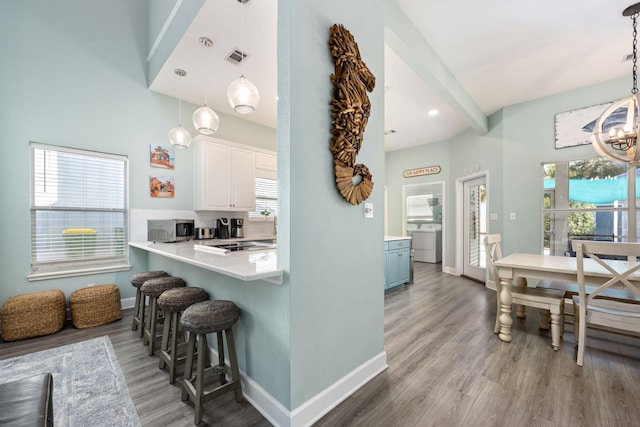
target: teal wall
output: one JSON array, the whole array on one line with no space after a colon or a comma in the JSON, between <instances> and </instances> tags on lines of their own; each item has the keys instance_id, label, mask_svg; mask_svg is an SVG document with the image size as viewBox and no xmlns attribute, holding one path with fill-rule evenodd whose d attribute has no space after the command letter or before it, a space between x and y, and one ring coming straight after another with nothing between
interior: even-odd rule
<instances>
[{"instance_id":1,"label":"teal wall","mask_svg":"<svg viewBox=\"0 0 640 427\"><path fill-rule=\"evenodd\" d=\"M482 135L468 129L450 140L387 153L386 158L389 199L389 229L391 234L401 231L402 212L401 207L401 186L416 182L416 178L402 179L402 170L441 162L446 180L447 227L445 235L447 251L446 267L455 267L456 234L455 221L455 181L465 175L465 171L477 169L489 172L489 213L498 213L498 221L489 221L489 233L503 233L503 252L541 252L541 234L542 220L541 211L542 195L541 164L555 161L597 157L595 150L589 145L559 149L555 149L555 114L615 100L628 95L630 84L628 77L615 80L524 103L506 107L490 117L488 134ZM510 212L515 212L517 220L512 221L507 219ZM431 176L422 180L438 180L438 177Z\"/></svg>"},{"instance_id":2,"label":"teal wall","mask_svg":"<svg viewBox=\"0 0 640 427\"><path fill-rule=\"evenodd\" d=\"M135 295L128 281L132 273L147 269L146 257L131 250L132 271L30 282L26 278L30 272L29 161L28 145L31 141L127 155L130 163L130 207L142 209L193 209L192 151L176 151L176 196L172 199L151 198L148 193L148 176L158 172L149 166L148 153L150 144L169 144L167 137L169 129L176 126L177 100L147 90L147 2L119 0L109 2L68 0L52 2L45 0L8 1L0 2L0 48L4 66L0 68L0 140L4 149L0 159L1 197L0 210L3 223L0 292L0 302L15 294L48 289L62 289L67 296L74 290L92 283L117 283L124 299ZM222 114L217 137L273 150L276 145L276 130ZM183 113L186 119L199 106L183 103ZM184 120L186 127L191 120Z\"/></svg>"},{"instance_id":3,"label":"teal wall","mask_svg":"<svg viewBox=\"0 0 640 427\"><path fill-rule=\"evenodd\" d=\"M383 353L383 301L384 269L383 226L384 149L383 142L384 85L382 1L357 0L346 2L340 0L314 1L279 0L278 30L279 109L278 114L278 169L281 188L288 186L289 191L281 193L280 227L278 233L279 256L283 256L287 274L285 286L290 287L291 385L290 408L296 408L375 356ZM342 199L335 187L331 154L329 150L331 121L329 104L332 92L330 77L334 70L328 47L329 27L340 22L353 34L364 60L377 79L377 86L370 96L372 107L363 145L356 161L370 167L375 184L373 193L367 201L374 203L374 219L363 219L363 206L353 206Z\"/></svg>"}]
</instances>

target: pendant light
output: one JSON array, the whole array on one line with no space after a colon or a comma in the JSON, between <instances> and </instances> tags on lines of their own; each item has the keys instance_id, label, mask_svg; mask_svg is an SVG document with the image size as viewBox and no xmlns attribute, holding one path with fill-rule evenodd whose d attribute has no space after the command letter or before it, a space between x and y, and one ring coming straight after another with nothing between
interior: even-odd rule
<instances>
[{"instance_id":1,"label":"pendant light","mask_svg":"<svg viewBox=\"0 0 640 427\"><path fill-rule=\"evenodd\" d=\"M199 133L206 135L211 135L217 131L219 124L219 118L216 112L207 105L207 91L205 87L205 104L194 111L192 118L194 126ZM212 40L206 37L200 37L199 42L201 46L208 48L212 46Z\"/></svg>"},{"instance_id":2,"label":"pendant light","mask_svg":"<svg viewBox=\"0 0 640 427\"><path fill-rule=\"evenodd\" d=\"M241 72L241 76L230 84L227 90L228 100L232 108L239 114L248 114L253 112L257 107L259 100L259 93L257 87L245 77ZM244 72L244 60L245 56L243 42L244 33L243 28L243 9L241 9L241 66ZM250 0L236 0L241 4L241 8Z\"/></svg>"},{"instance_id":3,"label":"pendant light","mask_svg":"<svg viewBox=\"0 0 640 427\"><path fill-rule=\"evenodd\" d=\"M592 135L592 145L601 156L611 160L632 163L640 163L640 151L637 144L640 122L639 117L640 99L638 95L637 80L637 21L640 11L640 3L636 3L623 11L623 16L630 16L633 23L633 86L630 96L615 102L605 110L597 120Z\"/></svg>"},{"instance_id":4,"label":"pendant light","mask_svg":"<svg viewBox=\"0 0 640 427\"><path fill-rule=\"evenodd\" d=\"M180 86L179 95L179 103L178 126L170 130L168 136L169 136L169 140L172 146L177 149L187 149L191 144L191 135L185 128L181 126L181 88ZM174 73L180 77L186 76L186 71L179 69L175 69Z\"/></svg>"}]
</instances>

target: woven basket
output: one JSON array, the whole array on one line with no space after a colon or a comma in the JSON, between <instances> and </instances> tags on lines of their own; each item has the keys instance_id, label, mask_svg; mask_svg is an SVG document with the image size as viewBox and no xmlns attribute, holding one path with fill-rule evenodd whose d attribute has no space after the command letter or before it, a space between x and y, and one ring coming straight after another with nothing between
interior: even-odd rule
<instances>
[{"instance_id":1,"label":"woven basket","mask_svg":"<svg viewBox=\"0 0 640 427\"><path fill-rule=\"evenodd\" d=\"M56 333L64 326L66 319L66 299L64 293L60 290L50 290L13 296L7 299L0 310L0 322L2 339L6 341L13 341Z\"/></svg>"},{"instance_id":2,"label":"woven basket","mask_svg":"<svg viewBox=\"0 0 640 427\"><path fill-rule=\"evenodd\" d=\"M122 312L119 288L118 285L108 284L83 288L75 291L71 294L69 299L72 321L73 325L77 328L89 328L112 322L122 318Z\"/></svg>"}]
</instances>

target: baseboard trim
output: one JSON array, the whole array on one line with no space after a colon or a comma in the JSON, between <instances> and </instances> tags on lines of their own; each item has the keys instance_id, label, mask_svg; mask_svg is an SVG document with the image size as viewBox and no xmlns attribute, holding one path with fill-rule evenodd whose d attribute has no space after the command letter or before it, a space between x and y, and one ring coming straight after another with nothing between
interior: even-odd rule
<instances>
[{"instance_id":1,"label":"baseboard trim","mask_svg":"<svg viewBox=\"0 0 640 427\"><path fill-rule=\"evenodd\" d=\"M121 299L121 303L122 309L124 309L133 308L135 305L135 297L129 297L131 298L127 298Z\"/></svg>"},{"instance_id":2,"label":"baseboard trim","mask_svg":"<svg viewBox=\"0 0 640 427\"><path fill-rule=\"evenodd\" d=\"M291 422L290 427L297 427L308 426L319 420L323 416L380 373L387 369L386 352L383 351L355 369L345 376L315 396L296 408L291 413Z\"/></svg>"},{"instance_id":3,"label":"baseboard trim","mask_svg":"<svg viewBox=\"0 0 640 427\"><path fill-rule=\"evenodd\" d=\"M443 272L448 274L456 276L460 276L460 275L455 268L449 267L443 267Z\"/></svg>"},{"instance_id":4,"label":"baseboard trim","mask_svg":"<svg viewBox=\"0 0 640 427\"><path fill-rule=\"evenodd\" d=\"M387 369L386 352L383 351L352 371L348 374L292 411L290 411L262 387L240 370L243 397L272 424L277 427L303 427L311 425L380 373ZM211 360L217 360L218 356L217 351L209 347Z\"/></svg>"}]
</instances>

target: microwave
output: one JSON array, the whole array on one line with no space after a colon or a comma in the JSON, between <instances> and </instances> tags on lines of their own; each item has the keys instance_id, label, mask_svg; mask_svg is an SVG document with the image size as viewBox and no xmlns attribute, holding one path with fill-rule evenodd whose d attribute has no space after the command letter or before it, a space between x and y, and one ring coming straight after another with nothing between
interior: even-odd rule
<instances>
[{"instance_id":1,"label":"microwave","mask_svg":"<svg viewBox=\"0 0 640 427\"><path fill-rule=\"evenodd\" d=\"M194 239L194 220L183 219L163 220L150 220L147 221L148 241L156 242L174 242L192 240Z\"/></svg>"}]
</instances>

